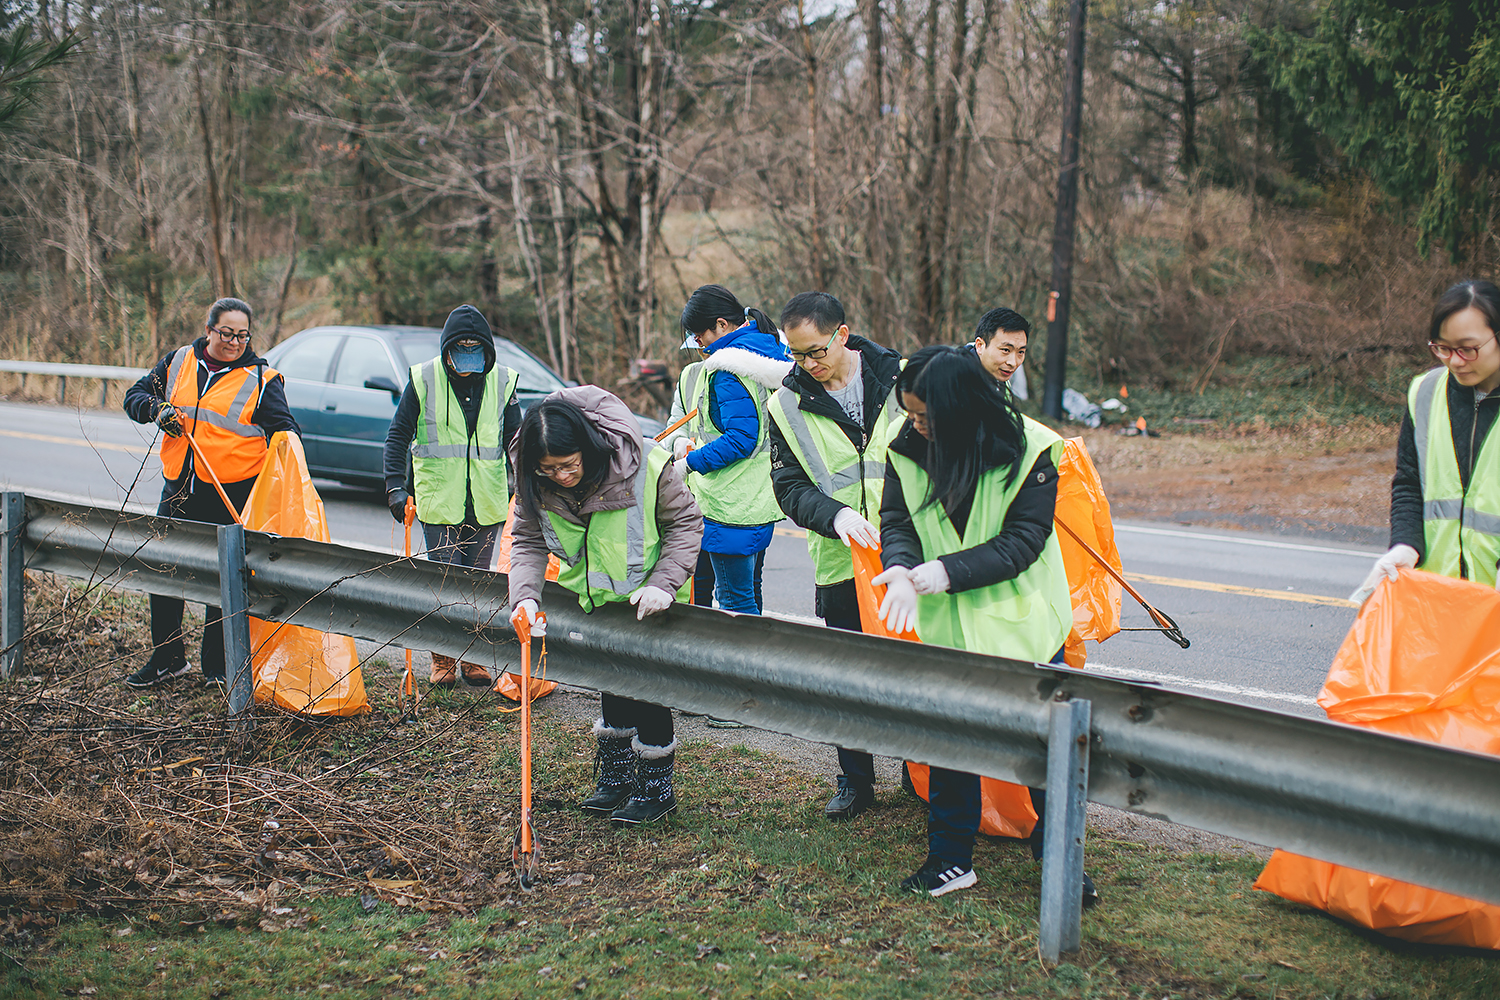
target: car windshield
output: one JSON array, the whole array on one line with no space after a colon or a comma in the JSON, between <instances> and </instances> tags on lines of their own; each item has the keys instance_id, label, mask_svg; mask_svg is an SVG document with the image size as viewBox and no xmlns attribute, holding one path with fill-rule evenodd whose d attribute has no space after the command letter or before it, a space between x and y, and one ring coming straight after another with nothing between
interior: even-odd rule
<instances>
[{"instance_id":1,"label":"car windshield","mask_svg":"<svg viewBox=\"0 0 1500 1000\"><path fill-rule=\"evenodd\" d=\"M510 341L497 337L494 342L498 362L518 372L518 390L530 393L549 393L565 387L565 383L540 361ZM399 348L409 366L418 365L435 357L439 351L440 335L437 331L430 333L402 334L398 339Z\"/></svg>"}]
</instances>

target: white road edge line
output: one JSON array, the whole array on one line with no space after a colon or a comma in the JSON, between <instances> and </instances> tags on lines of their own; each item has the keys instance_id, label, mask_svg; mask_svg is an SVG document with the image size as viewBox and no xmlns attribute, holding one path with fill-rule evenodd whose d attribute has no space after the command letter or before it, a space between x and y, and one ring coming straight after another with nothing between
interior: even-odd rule
<instances>
[{"instance_id":1,"label":"white road edge line","mask_svg":"<svg viewBox=\"0 0 1500 1000\"><path fill-rule=\"evenodd\" d=\"M1226 535L1210 534L1115 523L1116 532L1124 532L1174 537L1204 541L1224 542L1243 545L1349 556L1363 559L1383 554L1382 550L1366 549L1336 548L1249 538L1240 538Z\"/></svg>"},{"instance_id":2,"label":"white road edge line","mask_svg":"<svg viewBox=\"0 0 1500 1000\"><path fill-rule=\"evenodd\" d=\"M1102 663L1086 662L1083 670L1105 674L1112 678L1128 682L1131 678L1175 685L1238 697L1280 701L1306 706L1317 706L1316 698L1312 697L1278 692L1186 677L1179 675L1155 672L1134 668L1116 668Z\"/></svg>"}]
</instances>

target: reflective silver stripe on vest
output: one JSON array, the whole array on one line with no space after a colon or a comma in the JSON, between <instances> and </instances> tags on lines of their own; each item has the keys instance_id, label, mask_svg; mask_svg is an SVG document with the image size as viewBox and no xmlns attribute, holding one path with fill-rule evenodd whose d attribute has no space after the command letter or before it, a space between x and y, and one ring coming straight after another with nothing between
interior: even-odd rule
<instances>
[{"instance_id":1,"label":"reflective silver stripe on vest","mask_svg":"<svg viewBox=\"0 0 1500 1000\"><path fill-rule=\"evenodd\" d=\"M1470 508L1465 514L1463 526L1477 533L1500 538L1500 515L1480 512Z\"/></svg>"},{"instance_id":2,"label":"reflective silver stripe on vest","mask_svg":"<svg viewBox=\"0 0 1500 1000\"><path fill-rule=\"evenodd\" d=\"M169 400L175 389L177 382L187 358L194 355L191 346L181 348L175 352L172 362L170 363L165 390L165 397Z\"/></svg>"},{"instance_id":3,"label":"reflective silver stripe on vest","mask_svg":"<svg viewBox=\"0 0 1500 1000\"><path fill-rule=\"evenodd\" d=\"M878 479L883 480L885 476L885 463L881 462L868 461L863 464L863 477L861 473L861 467L858 462L854 463L834 474L831 478L831 484L834 493L848 486L858 483L863 479Z\"/></svg>"},{"instance_id":4,"label":"reflective silver stripe on vest","mask_svg":"<svg viewBox=\"0 0 1500 1000\"><path fill-rule=\"evenodd\" d=\"M719 370L737 378L750 395L757 408L757 416L760 421L769 420L768 405L771 395L770 390L755 380L739 376L725 369L714 369L706 374L710 377ZM699 399L698 389L700 376L705 372L701 364L686 373L680 385L684 412L690 411ZM702 444L707 445L723 435L713 424L708 412L700 412L693 422L701 429ZM760 426L757 446L748 458L770 451L770 440L767 428Z\"/></svg>"},{"instance_id":5,"label":"reflective silver stripe on vest","mask_svg":"<svg viewBox=\"0 0 1500 1000\"><path fill-rule=\"evenodd\" d=\"M785 387L777 391L777 397L780 401L784 417L798 443L809 478L816 484L821 492L830 497L836 492L831 475L822 456L817 447L804 413L799 409L798 395ZM850 482L859 480L856 464L854 478ZM841 477L849 472L841 469Z\"/></svg>"},{"instance_id":6,"label":"reflective silver stripe on vest","mask_svg":"<svg viewBox=\"0 0 1500 1000\"><path fill-rule=\"evenodd\" d=\"M413 455L417 457L462 457L464 453L460 450L452 454L435 454L431 451L444 447L436 444L440 437L436 411L436 401L438 397L436 374L436 362L430 361L423 364L421 369L425 390L425 403L422 416L426 432L427 445L413 444ZM447 450L452 451L454 446L447 446Z\"/></svg>"},{"instance_id":7,"label":"reflective silver stripe on vest","mask_svg":"<svg viewBox=\"0 0 1500 1000\"><path fill-rule=\"evenodd\" d=\"M252 437L266 438L265 432L255 424L241 423L237 417L249 403L259 386L259 379L247 376L243 380L242 384L229 406L227 415L210 409L196 406L186 406L178 407L179 411L196 421L200 421L242 437Z\"/></svg>"},{"instance_id":8,"label":"reflective silver stripe on vest","mask_svg":"<svg viewBox=\"0 0 1500 1000\"><path fill-rule=\"evenodd\" d=\"M1426 489L1427 457L1433 397L1446 375L1447 368L1437 368L1427 373L1418 384L1412 415L1414 435L1416 445L1420 487L1425 496Z\"/></svg>"},{"instance_id":9,"label":"reflective silver stripe on vest","mask_svg":"<svg viewBox=\"0 0 1500 1000\"><path fill-rule=\"evenodd\" d=\"M1424 520L1460 520L1463 514L1463 502L1461 498L1434 500L1425 501L1423 507Z\"/></svg>"},{"instance_id":10,"label":"reflective silver stripe on vest","mask_svg":"<svg viewBox=\"0 0 1500 1000\"><path fill-rule=\"evenodd\" d=\"M504 456L503 448L476 446L471 450L467 445L443 445L431 444L427 445L413 444L412 455L419 458L463 458L471 454L479 460L498 461Z\"/></svg>"},{"instance_id":11,"label":"reflective silver stripe on vest","mask_svg":"<svg viewBox=\"0 0 1500 1000\"><path fill-rule=\"evenodd\" d=\"M661 446L646 439L639 468L633 484L633 503L626 513L626 580L619 581L602 572L588 572L586 579L586 586L610 591L620 596L627 596L644 584L647 577L645 562L645 491L648 486L648 458L651 452ZM577 554L571 558L565 551L546 512L540 517L544 538L549 550L572 569L583 556L587 545L587 535Z\"/></svg>"}]
</instances>

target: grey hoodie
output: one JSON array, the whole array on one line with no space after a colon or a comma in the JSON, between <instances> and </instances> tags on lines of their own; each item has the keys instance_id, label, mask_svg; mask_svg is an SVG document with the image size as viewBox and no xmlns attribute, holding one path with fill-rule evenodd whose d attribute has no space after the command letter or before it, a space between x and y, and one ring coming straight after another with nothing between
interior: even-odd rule
<instances>
[{"instance_id":1,"label":"grey hoodie","mask_svg":"<svg viewBox=\"0 0 1500 1000\"><path fill-rule=\"evenodd\" d=\"M543 477L539 487L542 508L582 526L594 512L628 509L634 502L632 484L645 453L645 443L638 423L622 400L600 387L586 385L560 390L545 397L573 402L611 447L610 467L602 482L575 507L566 492ZM645 584L672 593L691 577L697 561L703 531L702 516L692 496L671 463L666 464L657 483L656 521L662 540L659 558ZM527 599L540 601L549 555L537 515L524 500L524 492L518 489L509 582L511 605ZM519 475L534 475L533 469L519 469L519 434L510 444L511 460Z\"/></svg>"}]
</instances>

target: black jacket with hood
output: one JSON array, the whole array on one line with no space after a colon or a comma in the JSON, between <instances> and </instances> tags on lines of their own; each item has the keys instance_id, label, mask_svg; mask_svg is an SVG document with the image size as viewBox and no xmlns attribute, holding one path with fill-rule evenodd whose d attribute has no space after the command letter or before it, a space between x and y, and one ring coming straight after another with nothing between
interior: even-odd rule
<instances>
[{"instance_id":1,"label":"black jacket with hood","mask_svg":"<svg viewBox=\"0 0 1500 1000\"><path fill-rule=\"evenodd\" d=\"M483 372L462 375L446 370L451 393L447 403L457 403L465 414L469 438L475 435L487 377L496 362L493 334L483 315L472 305L462 305L451 312L445 323L440 342L439 358L446 367L449 347L458 339L471 338L479 340L486 356ZM388 497L396 491L411 491L409 452L421 414L421 404L410 377L392 419L383 453L384 478ZM523 414L514 393L502 409L502 448L506 448L518 429ZM466 492L466 522L474 523L473 496ZM515 481L507 459L509 481Z\"/></svg>"},{"instance_id":2,"label":"black jacket with hood","mask_svg":"<svg viewBox=\"0 0 1500 1000\"><path fill-rule=\"evenodd\" d=\"M242 355L234 361L226 364L217 372L212 372L202 363L206 355L207 335L198 338L191 344L196 360L197 391L200 398L211 382L230 370L253 367L260 368L261 389L251 422L262 429L268 437L278 431L289 431L300 435L300 428L287 405L283 378L265 379L263 369L269 364L247 345ZM145 424L154 422L162 404L170 392L168 381L174 350L162 357L150 371L127 390L123 403L124 412L135 422ZM179 479L168 481L165 495L178 493L174 487L183 483L193 472L193 453L189 450Z\"/></svg>"},{"instance_id":3,"label":"black jacket with hood","mask_svg":"<svg viewBox=\"0 0 1500 1000\"><path fill-rule=\"evenodd\" d=\"M1040 556L1052 532L1057 489L1058 473L1048 451L1042 452L1029 470L1017 470L1025 479L1006 514L999 533L979 545L940 557L950 579L949 594L988 586L1020 576ZM913 567L927 561L894 464L888 461L881 510L882 565ZM927 441L908 424L892 443L890 450L923 465L927 454ZM972 494L947 512L950 520L961 537L966 527L973 500ZM980 475L1010 461L1011 453L985 456Z\"/></svg>"},{"instance_id":4,"label":"black jacket with hood","mask_svg":"<svg viewBox=\"0 0 1500 1000\"><path fill-rule=\"evenodd\" d=\"M862 425L857 425L819 382L797 364L783 382L784 386L797 394L799 410L833 420L856 448L862 447L869 437L901 370L901 354L859 336L850 335L846 344L861 356L861 374L864 381L864 417ZM769 427L773 491L783 512L797 525L830 538L838 537L833 525L836 515L847 505L823 493L806 473L776 422L772 420Z\"/></svg>"},{"instance_id":5,"label":"black jacket with hood","mask_svg":"<svg viewBox=\"0 0 1500 1000\"><path fill-rule=\"evenodd\" d=\"M1390 515L1391 523L1390 546L1404 544L1412 547L1425 559L1425 533L1420 468L1409 406L1404 415L1399 435L1395 473L1392 483ZM1500 411L1500 389L1476 404L1474 388L1461 385L1450 373L1445 380L1453 444L1463 487L1467 489L1475 460Z\"/></svg>"}]
</instances>

